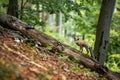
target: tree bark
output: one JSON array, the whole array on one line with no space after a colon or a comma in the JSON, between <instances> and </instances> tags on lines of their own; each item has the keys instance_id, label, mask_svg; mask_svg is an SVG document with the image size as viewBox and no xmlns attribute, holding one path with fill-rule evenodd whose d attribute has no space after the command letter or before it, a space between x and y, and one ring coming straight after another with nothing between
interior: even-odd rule
<instances>
[{"instance_id":1,"label":"tree bark","mask_svg":"<svg viewBox=\"0 0 120 80\"><path fill-rule=\"evenodd\" d=\"M69 46L61 43L55 39L37 30L32 28L30 29L28 29L29 25L24 22L23 22L20 20L14 17L8 15L2 14L0 14L0 25L2 25L4 27L19 31L22 33L35 39L41 43L41 45L46 46L50 46L52 47L52 51L53 50L57 51L56 50L65 54L69 56L69 58L75 59L77 60L85 66L91 68L93 70L94 70L103 75L109 79L114 80L120 80L120 76L116 76L115 73L109 70L104 66L100 65L99 63L94 61L90 58L87 56L81 54L80 51L77 50L72 48Z\"/></svg>"},{"instance_id":2,"label":"tree bark","mask_svg":"<svg viewBox=\"0 0 120 80\"><path fill-rule=\"evenodd\" d=\"M18 18L18 0L9 0L8 11L7 9L7 14L14 16Z\"/></svg>"},{"instance_id":3,"label":"tree bark","mask_svg":"<svg viewBox=\"0 0 120 80\"><path fill-rule=\"evenodd\" d=\"M39 7L40 9L39 5L39 1L37 0L36 0L36 14L39 18Z\"/></svg>"},{"instance_id":4,"label":"tree bark","mask_svg":"<svg viewBox=\"0 0 120 80\"><path fill-rule=\"evenodd\" d=\"M100 62L100 64L102 64L103 66L105 59L106 61L108 51L109 41L109 35L111 23L112 16L116 0L103 0L101 9L99 18L97 28L96 36L96 40L94 50L94 54L96 58L96 60Z\"/></svg>"},{"instance_id":5,"label":"tree bark","mask_svg":"<svg viewBox=\"0 0 120 80\"><path fill-rule=\"evenodd\" d=\"M62 34L62 30L63 32L62 27L62 12L60 10L59 15L59 36L63 35Z\"/></svg>"},{"instance_id":6,"label":"tree bark","mask_svg":"<svg viewBox=\"0 0 120 80\"><path fill-rule=\"evenodd\" d=\"M26 0L26 1L25 0L21 0L21 4L20 4L20 18L22 20L23 19L24 9L26 4L27 4L28 0ZM24 1L25 1L25 2Z\"/></svg>"},{"instance_id":7,"label":"tree bark","mask_svg":"<svg viewBox=\"0 0 120 80\"><path fill-rule=\"evenodd\" d=\"M44 9L45 5L44 4L44 0L41 0L42 6L42 14L41 14L43 25L42 26L42 30L44 33L45 29L45 22L48 22L46 21L48 18L47 14L45 14L45 10Z\"/></svg>"},{"instance_id":8,"label":"tree bark","mask_svg":"<svg viewBox=\"0 0 120 80\"><path fill-rule=\"evenodd\" d=\"M56 28L56 32L59 33L59 12L56 12L55 20L56 24L55 23Z\"/></svg>"}]
</instances>

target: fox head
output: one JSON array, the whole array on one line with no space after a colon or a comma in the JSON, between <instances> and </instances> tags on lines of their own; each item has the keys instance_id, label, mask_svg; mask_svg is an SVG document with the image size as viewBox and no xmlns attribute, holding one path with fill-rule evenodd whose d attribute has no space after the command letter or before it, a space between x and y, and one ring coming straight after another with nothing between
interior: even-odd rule
<instances>
[{"instance_id":1,"label":"fox head","mask_svg":"<svg viewBox=\"0 0 120 80\"><path fill-rule=\"evenodd\" d=\"M79 38L74 37L74 41L79 41Z\"/></svg>"}]
</instances>

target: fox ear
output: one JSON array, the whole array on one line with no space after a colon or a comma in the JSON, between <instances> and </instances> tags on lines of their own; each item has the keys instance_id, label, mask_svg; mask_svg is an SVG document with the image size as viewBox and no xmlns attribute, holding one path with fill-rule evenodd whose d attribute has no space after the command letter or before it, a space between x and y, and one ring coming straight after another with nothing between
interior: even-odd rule
<instances>
[{"instance_id":1,"label":"fox ear","mask_svg":"<svg viewBox=\"0 0 120 80\"><path fill-rule=\"evenodd\" d=\"M76 39L79 40L79 38Z\"/></svg>"},{"instance_id":2,"label":"fox ear","mask_svg":"<svg viewBox=\"0 0 120 80\"><path fill-rule=\"evenodd\" d=\"M79 40L79 38L74 37L74 40Z\"/></svg>"}]
</instances>

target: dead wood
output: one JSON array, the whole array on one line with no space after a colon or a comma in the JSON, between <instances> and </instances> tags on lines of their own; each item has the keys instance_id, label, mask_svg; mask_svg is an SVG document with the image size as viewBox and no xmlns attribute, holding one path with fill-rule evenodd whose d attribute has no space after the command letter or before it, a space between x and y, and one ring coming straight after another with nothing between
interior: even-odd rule
<instances>
[{"instance_id":1,"label":"dead wood","mask_svg":"<svg viewBox=\"0 0 120 80\"><path fill-rule=\"evenodd\" d=\"M60 52L62 52L70 57L70 58L75 59L77 60L85 66L90 68L95 71L96 71L101 74L108 78L108 79L113 80L120 80L120 78L114 74L115 73L109 70L104 66L101 65L97 62L88 57L81 54L78 50L74 49L67 45L63 44L55 39L47 35L42 32L35 29L26 23L14 17L7 15L1 13L0 16L0 25L2 25L2 26L10 29L19 31L24 34L24 35L29 36L32 38L33 38L41 43L42 46L51 46L53 51L57 51L56 50Z\"/></svg>"}]
</instances>

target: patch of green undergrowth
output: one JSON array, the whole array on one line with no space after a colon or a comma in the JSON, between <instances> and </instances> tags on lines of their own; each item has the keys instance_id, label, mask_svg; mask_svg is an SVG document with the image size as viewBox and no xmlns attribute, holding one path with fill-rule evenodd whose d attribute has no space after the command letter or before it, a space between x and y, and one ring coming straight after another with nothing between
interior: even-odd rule
<instances>
[{"instance_id":1,"label":"patch of green undergrowth","mask_svg":"<svg viewBox=\"0 0 120 80\"><path fill-rule=\"evenodd\" d=\"M107 63L105 63L106 66L113 71L118 72L120 72L120 54L113 54L108 56L108 60Z\"/></svg>"},{"instance_id":2,"label":"patch of green undergrowth","mask_svg":"<svg viewBox=\"0 0 120 80\"><path fill-rule=\"evenodd\" d=\"M18 73L20 71L18 70L17 65L13 64L7 64L5 65L0 65L0 80L21 80L23 78L21 77L20 76Z\"/></svg>"},{"instance_id":3,"label":"patch of green undergrowth","mask_svg":"<svg viewBox=\"0 0 120 80\"><path fill-rule=\"evenodd\" d=\"M39 55L44 58L49 58L51 56L49 55L50 54L44 53Z\"/></svg>"},{"instance_id":4,"label":"patch of green undergrowth","mask_svg":"<svg viewBox=\"0 0 120 80\"><path fill-rule=\"evenodd\" d=\"M60 54L59 55L58 59L61 60L68 60L69 61L70 60L69 57L62 53Z\"/></svg>"},{"instance_id":5,"label":"patch of green undergrowth","mask_svg":"<svg viewBox=\"0 0 120 80\"><path fill-rule=\"evenodd\" d=\"M43 72L45 73L39 73L38 76L38 80L50 80L50 77L47 72Z\"/></svg>"}]
</instances>

